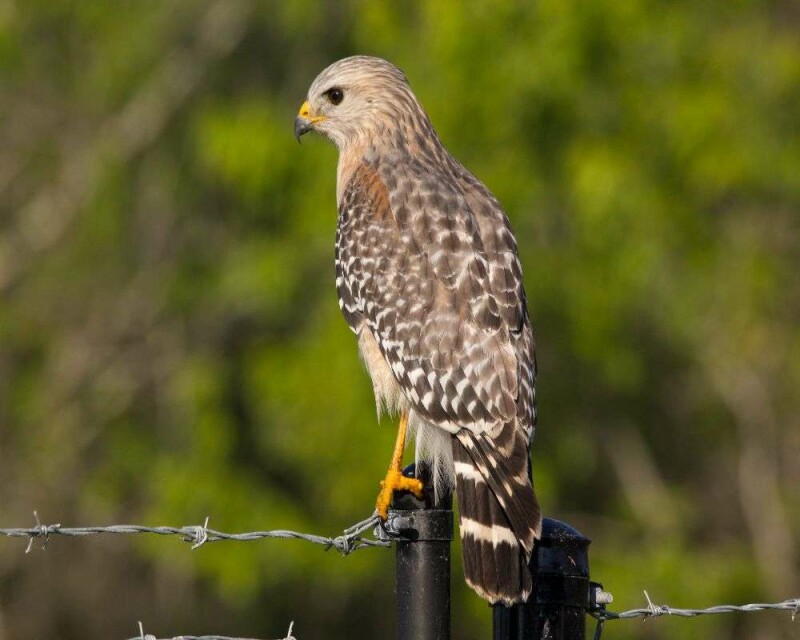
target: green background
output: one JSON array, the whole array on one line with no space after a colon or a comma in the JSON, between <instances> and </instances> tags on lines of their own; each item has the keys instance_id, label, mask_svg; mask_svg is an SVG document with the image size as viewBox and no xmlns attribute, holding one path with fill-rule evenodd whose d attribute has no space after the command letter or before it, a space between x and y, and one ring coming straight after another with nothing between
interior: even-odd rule
<instances>
[{"instance_id":1,"label":"green background","mask_svg":"<svg viewBox=\"0 0 800 640\"><path fill-rule=\"evenodd\" d=\"M800 597L800 12L794 0L454 2L64 1L0 1L0 526L30 526L36 508L44 522L65 524L208 524L223 531L286 528L330 535L368 515L394 439L391 420L376 421L371 387L338 307L333 282L336 151L320 138L292 139L293 118L315 74L334 60L357 52L384 56L404 69L447 147L503 202L517 234L538 346L540 424L533 451L536 479L545 514L567 521L591 538L591 575L615 595L615 610L643 606L645 595L681 608ZM0 639L126 638L138 634L137 620L158 637L208 633L277 639L293 619L299 640L394 636L394 554L376 548L345 558L301 542L214 543L193 551L175 538L52 539L44 553L20 540L0 539ZM799 632L787 612L607 623L604 638L790 638ZM454 559L453 638L489 638L490 610L463 583L458 555Z\"/></svg>"}]
</instances>

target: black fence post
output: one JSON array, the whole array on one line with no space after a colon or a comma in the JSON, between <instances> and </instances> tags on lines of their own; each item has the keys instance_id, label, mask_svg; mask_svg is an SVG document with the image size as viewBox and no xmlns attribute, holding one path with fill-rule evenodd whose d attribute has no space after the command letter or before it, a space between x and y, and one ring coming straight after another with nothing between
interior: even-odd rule
<instances>
[{"instance_id":1,"label":"black fence post","mask_svg":"<svg viewBox=\"0 0 800 640\"><path fill-rule=\"evenodd\" d=\"M556 520L544 518L541 539L537 544L534 556L531 561L531 569L534 575L534 590L527 602L511 607L497 605L493 606L493 640L585 640L585 618L590 605L590 590L588 552L590 540L568 525Z\"/></svg>"},{"instance_id":2,"label":"black fence post","mask_svg":"<svg viewBox=\"0 0 800 640\"><path fill-rule=\"evenodd\" d=\"M419 476L425 484L425 495L421 501L409 493L400 493L395 495L385 529L395 543L396 551L397 640L450 640L450 546L453 536L452 499L448 496L435 503L429 475L425 467L421 467ZM413 465L404 470L404 474L410 476L414 474Z\"/></svg>"}]
</instances>

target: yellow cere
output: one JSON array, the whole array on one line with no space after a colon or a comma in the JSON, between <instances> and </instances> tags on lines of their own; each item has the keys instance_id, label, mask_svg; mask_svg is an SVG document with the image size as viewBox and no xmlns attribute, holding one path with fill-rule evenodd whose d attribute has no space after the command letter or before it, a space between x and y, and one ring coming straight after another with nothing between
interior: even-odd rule
<instances>
[{"instance_id":1,"label":"yellow cere","mask_svg":"<svg viewBox=\"0 0 800 640\"><path fill-rule=\"evenodd\" d=\"M309 122L314 123L322 121L326 119L326 116L322 115L316 116L312 116L310 112L310 107L308 101L305 101L301 106L299 111L298 116L308 120Z\"/></svg>"}]
</instances>

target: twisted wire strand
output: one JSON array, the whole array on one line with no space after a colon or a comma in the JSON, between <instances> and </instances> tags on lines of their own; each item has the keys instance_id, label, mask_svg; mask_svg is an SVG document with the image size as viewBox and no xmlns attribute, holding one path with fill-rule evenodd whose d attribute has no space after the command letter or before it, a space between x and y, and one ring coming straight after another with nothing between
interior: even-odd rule
<instances>
[{"instance_id":1,"label":"twisted wire strand","mask_svg":"<svg viewBox=\"0 0 800 640\"><path fill-rule=\"evenodd\" d=\"M800 611L800 598L790 599L777 603L753 603L742 605L718 605L702 609L693 609L677 608L666 605L660 605L653 603L648 593L644 591L647 607L618 612L607 611L604 604L596 605L587 612L597 620L594 636L594 640L601 640L606 621L656 617L671 615L682 617L694 617L706 615L741 612L747 613L768 610L783 610L790 611L792 622ZM611 596L600 589L601 594L605 597L605 602L611 602Z\"/></svg>"},{"instance_id":2,"label":"twisted wire strand","mask_svg":"<svg viewBox=\"0 0 800 640\"><path fill-rule=\"evenodd\" d=\"M151 634L145 634L142 623L139 621L139 635L128 640L258 640L253 638L242 638L226 636L212 635L194 636L182 635L169 638L165 638L159 639L155 636ZM279 640L298 640L293 635L293 631L294 621L292 621L289 626L286 636Z\"/></svg>"},{"instance_id":3,"label":"twisted wire strand","mask_svg":"<svg viewBox=\"0 0 800 640\"><path fill-rule=\"evenodd\" d=\"M693 617L704 615L743 612L747 613L768 610L785 610L791 612L793 622L800 610L800 598L789 599L776 603L753 603L741 605L718 605L702 609L680 608L656 604L650 599L649 594L644 592L648 607L633 609L621 612L613 612L600 608L589 611L590 615L599 620L608 620L657 617L668 615L683 617Z\"/></svg>"},{"instance_id":4,"label":"twisted wire strand","mask_svg":"<svg viewBox=\"0 0 800 640\"><path fill-rule=\"evenodd\" d=\"M191 543L191 548L195 549L207 543L225 540L244 541L254 541L268 538L297 539L323 546L327 549L333 548L345 556L357 550L370 547L387 547L392 545L389 541L365 538L362 534L378 525L381 520L375 514L345 530L341 536L329 537L287 530L256 531L239 533L228 533L208 528L208 517L203 525L175 527L169 526L148 527L140 524L78 527L63 527L59 524L44 525L40 522L38 514L34 512L37 525L27 528L0 528L0 535L10 537L27 537L29 541L25 553L31 552L35 540L41 539L44 550L51 536L60 536L77 537L102 534L126 535L135 534L153 534L165 536L177 536L186 542Z\"/></svg>"}]
</instances>

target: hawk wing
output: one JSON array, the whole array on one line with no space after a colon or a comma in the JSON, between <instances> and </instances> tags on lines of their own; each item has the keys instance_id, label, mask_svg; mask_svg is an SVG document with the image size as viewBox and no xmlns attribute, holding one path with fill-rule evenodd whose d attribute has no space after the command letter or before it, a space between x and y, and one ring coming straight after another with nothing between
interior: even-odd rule
<instances>
[{"instance_id":1,"label":"hawk wing","mask_svg":"<svg viewBox=\"0 0 800 640\"><path fill-rule=\"evenodd\" d=\"M527 563L541 527L541 514L529 476L528 446L534 423L534 349L515 241L499 204L472 175L452 164L447 175L434 175L412 160L403 164L361 165L354 173L341 199L336 248L337 285L342 310L353 331L370 330L409 403L424 419L455 434L452 445L466 581L487 600L509 604L526 599L533 585Z\"/></svg>"},{"instance_id":2,"label":"hawk wing","mask_svg":"<svg viewBox=\"0 0 800 640\"><path fill-rule=\"evenodd\" d=\"M364 323L373 334L404 393L415 410L428 421L454 432L464 427L478 434L511 423L528 402L520 403L520 359L529 360L516 344L528 327L517 248L504 216L490 196L482 201L464 190L453 175L449 180L427 173L412 161L404 166L362 164L354 173L342 197L336 245L337 286L343 313L354 331ZM487 243L479 218L491 209L500 216L491 221ZM525 392L533 386L525 380ZM523 362L525 370L533 363Z\"/></svg>"}]
</instances>

